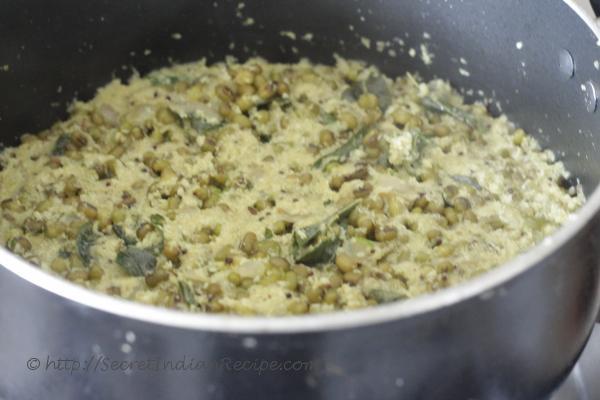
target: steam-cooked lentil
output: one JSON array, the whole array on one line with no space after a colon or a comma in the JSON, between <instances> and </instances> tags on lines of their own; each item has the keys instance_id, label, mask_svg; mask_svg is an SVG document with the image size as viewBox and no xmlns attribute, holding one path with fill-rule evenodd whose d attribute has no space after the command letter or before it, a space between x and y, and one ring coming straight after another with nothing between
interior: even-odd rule
<instances>
[{"instance_id":1,"label":"steam-cooked lentil","mask_svg":"<svg viewBox=\"0 0 600 400\"><path fill-rule=\"evenodd\" d=\"M268 63L258 58L239 65L233 60L208 66L203 62L170 67L124 83L115 81L100 89L93 101L73 103L70 117L37 135L24 135L22 145L1 152L0 240L10 249L47 270L92 289L144 303L194 311L272 315L297 314L356 308L417 296L467 280L516 256L556 229L584 200L581 189L549 151L542 150L537 142L502 116L493 119L481 103L469 105L443 81L424 82L410 74L392 80L364 63L338 59L335 66L315 65L305 61L293 65Z\"/></svg>"}]
</instances>

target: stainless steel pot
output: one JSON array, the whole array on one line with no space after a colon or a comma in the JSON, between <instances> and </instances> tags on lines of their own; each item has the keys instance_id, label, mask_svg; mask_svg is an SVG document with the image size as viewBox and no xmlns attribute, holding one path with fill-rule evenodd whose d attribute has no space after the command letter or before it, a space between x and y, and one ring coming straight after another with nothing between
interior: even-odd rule
<instances>
[{"instance_id":1,"label":"stainless steel pot","mask_svg":"<svg viewBox=\"0 0 600 400\"><path fill-rule=\"evenodd\" d=\"M161 1L85 2L62 0L43 2L7 0L0 15L0 131L5 144L13 144L16 134L43 128L64 113L64 105L76 95L87 98L113 75L127 77L134 67L142 73L173 60L186 61L206 56L214 61L231 52L243 58L255 54L277 61L292 61L303 55L320 62L332 62L332 52L374 63L391 76L413 69L427 78L440 76L465 89L468 98L492 97L491 110L502 110L557 153L582 182L588 197L588 203L561 230L524 255L468 283L408 301L344 313L278 318L249 318L213 315L192 315L135 304L87 291L48 274L0 248L0 399L69 399L176 398L221 399L533 399L545 397L568 373L586 341L600 306L599 217L600 146L596 144L600 119L596 97L600 83L598 29L590 6L584 2L503 0L358 1L251 1L243 7L234 2ZM436 56L430 66L409 55L423 44ZM390 42L394 52L375 50L377 40ZM280 31L294 31L299 35L295 41ZM312 42L298 39L307 32L314 35ZM367 49L361 37L371 38L372 47Z\"/></svg>"}]
</instances>

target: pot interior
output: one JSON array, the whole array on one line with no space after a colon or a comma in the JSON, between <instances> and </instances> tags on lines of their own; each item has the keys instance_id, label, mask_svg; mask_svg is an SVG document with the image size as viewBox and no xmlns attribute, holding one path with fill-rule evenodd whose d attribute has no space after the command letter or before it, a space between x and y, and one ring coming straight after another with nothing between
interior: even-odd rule
<instances>
[{"instance_id":1,"label":"pot interior","mask_svg":"<svg viewBox=\"0 0 600 400\"><path fill-rule=\"evenodd\" d=\"M222 60L228 54L242 59L257 55L272 61L293 62L303 57L322 63L333 63L333 53L349 58L361 59L376 65L389 76L396 76L407 71L417 72L426 79L438 77L448 80L463 91L469 101L485 99L493 113L503 112L552 150L581 181L588 196L600 180L600 147L596 143L596 127L600 121L600 112L588 112L593 108L600 54L594 35L583 22L563 1L555 0L550 2L507 0L401 2L364 0L345 2L331 0L281 3L264 0L250 2L173 0L168 3L158 0L115 2L25 2L10 0L4 3L0 23L0 37L4 38L0 51L0 140L6 145L15 145L20 134L42 130L59 118L65 118L68 105L74 98L90 99L97 88L115 77L126 79L135 71L143 74L157 67L205 58L210 62Z\"/></svg>"}]
</instances>

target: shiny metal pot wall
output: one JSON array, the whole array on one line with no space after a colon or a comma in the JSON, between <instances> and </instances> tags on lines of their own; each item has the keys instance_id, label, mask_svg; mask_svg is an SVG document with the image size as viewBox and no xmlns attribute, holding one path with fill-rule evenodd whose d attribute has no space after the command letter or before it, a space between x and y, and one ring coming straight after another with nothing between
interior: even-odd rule
<instances>
[{"instance_id":1,"label":"shiny metal pot wall","mask_svg":"<svg viewBox=\"0 0 600 400\"><path fill-rule=\"evenodd\" d=\"M374 63L390 75L416 70L426 78L440 76L465 89L468 97L492 97L491 110L502 110L556 152L584 184L589 200L577 216L555 235L521 257L466 284L409 301L346 313L269 319L186 314L139 305L96 294L52 277L0 248L0 399L198 398L203 399L276 398L297 399L535 399L547 395L567 373L585 343L598 310L600 280L597 212L600 207L600 192L594 192L600 178L600 148L596 143L600 116L596 96L600 76L594 23L582 6L573 9L562 1L477 0L412 2L358 0L354 2L331 1L247 2L243 9L235 2L158 1L96 2L55 1L43 2L5 0L0 18L0 67L0 112L0 131L5 144L13 144L16 134L43 128L63 114L65 104L76 95L85 99L114 75L128 77L132 67L144 73L173 59L185 62L205 56L214 61L231 52L241 57L257 54L275 61L293 61L302 55L321 62L332 62L332 52ZM409 55L411 48L420 53L423 44L436 56L430 66ZM293 40L279 32L313 33L313 41ZM389 41L397 54L376 51L376 41ZM371 49L366 47L361 37L371 38Z\"/></svg>"}]
</instances>

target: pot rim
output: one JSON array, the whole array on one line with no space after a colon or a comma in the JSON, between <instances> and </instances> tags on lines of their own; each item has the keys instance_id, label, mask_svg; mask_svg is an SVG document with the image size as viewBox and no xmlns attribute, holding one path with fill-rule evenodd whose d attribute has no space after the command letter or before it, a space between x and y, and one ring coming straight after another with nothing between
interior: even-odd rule
<instances>
[{"instance_id":1,"label":"pot rim","mask_svg":"<svg viewBox=\"0 0 600 400\"><path fill-rule=\"evenodd\" d=\"M358 328L405 319L441 309L478 296L481 301L487 301L502 290L502 285L537 265L576 235L597 215L600 208L600 185L597 185L592 194L582 207L568 217L568 221L535 246L507 262L463 283L439 291L398 302L348 311L339 311L299 316L247 317L235 315L196 313L161 308L114 297L82 287L43 270L0 246L0 266L32 284L80 305L129 319L170 327L194 330L244 334L290 334ZM600 29L587 6L587 0L563 0L600 39Z\"/></svg>"}]
</instances>

